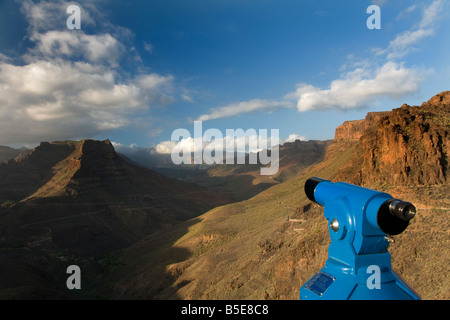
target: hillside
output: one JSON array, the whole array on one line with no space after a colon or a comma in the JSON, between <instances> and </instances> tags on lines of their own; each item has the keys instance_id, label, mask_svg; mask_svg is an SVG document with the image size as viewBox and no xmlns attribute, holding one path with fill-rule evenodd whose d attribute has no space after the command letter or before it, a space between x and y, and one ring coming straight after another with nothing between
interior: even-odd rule
<instances>
[{"instance_id":1,"label":"hillside","mask_svg":"<svg viewBox=\"0 0 450 320\"><path fill-rule=\"evenodd\" d=\"M171 231L148 236L121 254L98 285L100 294L116 299L132 298L149 299L298 299L298 289L322 267L326 260L329 237L323 209L307 200L303 190L304 182L312 175L335 181L347 181L389 192L394 196L415 203L418 213L408 229L396 238L390 249L394 269L425 299L450 299L448 272L450 259L448 230L449 226L450 190L448 178L449 92L443 92L421 106L412 107L406 106L381 114L369 114L365 121L344 124L347 128L338 128L335 141L327 148L324 160L294 178L269 188L248 200L216 208L198 217L175 226Z\"/></svg>"},{"instance_id":2,"label":"hillside","mask_svg":"<svg viewBox=\"0 0 450 320\"><path fill-rule=\"evenodd\" d=\"M81 264L93 274L108 254L131 245L144 236L198 216L216 206L231 202L226 197L212 193L196 185L168 178L148 169L134 165L117 154L109 141L85 140L43 143L27 155L0 165L0 195L3 200L0 209L0 268L4 271L0 276L0 297L34 297L58 295L60 291L53 287L54 280L65 292L65 269L70 261ZM34 286L30 284L40 281L42 285Z\"/></svg>"},{"instance_id":3,"label":"hillside","mask_svg":"<svg viewBox=\"0 0 450 320\"><path fill-rule=\"evenodd\" d=\"M287 142L279 146L279 170L274 176L264 176L260 174L260 168L263 166L259 163L249 165L248 154L245 164L238 164L234 160L234 164L220 165L182 165L178 166L173 164L170 159L170 155L160 155L156 156L152 150L138 150L133 153L125 153L126 156L142 165L150 168L167 176L186 181L195 183L205 187L209 190L229 196L235 201L240 201L245 200L278 183L290 179L309 166L322 160L324 156L326 148L332 141L302 141L298 140L293 142Z\"/></svg>"},{"instance_id":4,"label":"hillside","mask_svg":"<svg viewBox=\"0 0 450 320\"><path fill-rule=\"evenodd\" d=\"M0 146L0 163L2 162L6 162L19 156L19 155L27 153L28 149L25 148L17 149L5 146Z\"/></svg>"}]
</instances>

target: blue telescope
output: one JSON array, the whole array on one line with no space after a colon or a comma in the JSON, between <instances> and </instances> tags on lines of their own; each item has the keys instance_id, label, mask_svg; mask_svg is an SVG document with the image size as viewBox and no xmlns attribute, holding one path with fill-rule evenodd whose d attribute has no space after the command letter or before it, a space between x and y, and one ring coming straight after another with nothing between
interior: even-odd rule
<instances>
[{"instance_id":1,"label":"blue telescope","mask_svg":"<svg viewBox=\"0 0 450 320\"><path fill-rule=\"evenodd\" d=\"M411 203L395 199L388 194L342 182L335 183L316 177L307 180L305 184L305 193L310 200L324 207L324 215L328 222L331 243L328 249L328 258L324 267L305 284L300 288L300 299L317 300L321 299L330 300L417 300L421 298L397 275L391 270L391 258L388 249L390 236L402 233L408 226L411 219L415 216L416 210Z\"/></svg>"}]
</instances>

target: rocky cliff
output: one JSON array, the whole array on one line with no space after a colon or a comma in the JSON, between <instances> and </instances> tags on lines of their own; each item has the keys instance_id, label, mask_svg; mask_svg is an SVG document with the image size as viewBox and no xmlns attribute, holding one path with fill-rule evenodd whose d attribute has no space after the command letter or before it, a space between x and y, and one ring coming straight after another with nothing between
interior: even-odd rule
<instances>
[{"instance_id":1,"label":"rocky cliff","mask_svg":"<svg viewBox=\"0 0 450 320\"><path fill-rule=\"evenodd\" d=\"M357 149L351 164L343 172L342 177L352 171L352 182L364 185L382 184L393 185L429 185L442 184L448 181L449 164L450 98L450 91L440 93L420 106L404 105L390 112L374 113L369 113L365 120L346 123L336 129L336 139L358 140L360 145Z\"/></svg>"},{"instance_id":2,"label":"rocky cliff","mask_svg":"<svg viewBox=\"0 0 450 320\"><path fill-rule=\"evenodd\" d=\"M336 128L335 133L335 140L359 140L365 132L367 130L372 127L376 125L379 120L384 116L385 116L390 112L369 112L366 117L366 118L362 120L346 121L340 126Z\"/></svg>"}]
</instances>

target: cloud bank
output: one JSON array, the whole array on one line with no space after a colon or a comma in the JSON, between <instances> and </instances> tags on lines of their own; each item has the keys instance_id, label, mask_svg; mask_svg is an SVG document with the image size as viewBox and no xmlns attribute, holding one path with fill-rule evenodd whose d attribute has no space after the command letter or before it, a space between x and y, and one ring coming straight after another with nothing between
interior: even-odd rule
<instances>
[{"instance_id":1,"label":"cloud bank","mask_svg":"<svg viewBox=\"0 0 450 320\"><path fill-rule=\"evenodd\" d=\"M400 64L393 62L388 62L381 67L374 70L367 68L358 68L347 73L340 79L333 80L328 89L322 89L306 84L299 84L295 93L291 93L289 96L294 97L298 97L297 109L301 112L311 110L343 109L342 110L366 107L372 102L384 97L395 99L399 99L407 95L418 91L426 73L419 70L407 68Z\"/></svg>"},{"instance_id":2,"label":"cloud bank","mask_svg":"<svg viewBox=\"0 0 450 320\"><path fill-rule=\"evenodd\" d=\"M45 140L69 139L91 137L106 131L132 125L147 111L154 105L164 105L173 102L172 91L174 76L154 73L139 73L129 77L120 68L120 61L133 53L126 45L132 34L130 30L110 25L90 2L82 3L82 30L68 30L66 24L68 2L43 1L38 3L23 1L21 9L29 22L28 37L32 45L22 56L14 58L0 53L0 144L30 144ZM90 25L102 32L95 34L87 34Z\"/></svg>"}]
</instances>

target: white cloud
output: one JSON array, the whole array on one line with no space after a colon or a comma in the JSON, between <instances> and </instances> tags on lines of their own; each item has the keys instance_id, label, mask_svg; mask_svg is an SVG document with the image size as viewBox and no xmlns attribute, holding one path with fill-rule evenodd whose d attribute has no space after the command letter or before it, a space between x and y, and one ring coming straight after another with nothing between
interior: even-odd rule
<instances>
[{"instance_id":1,"label":"white cloud","mask_svg":"<svg viewBox=\"0 0 450 320\"><path fill-rule=\"evenodd\" d=\"M66 11L68 6L75 3L68 1L45 1L45 0L37 2L29 0L21 1L21 8L29 24L29 29L33 32L39 32L41 33L53 29L58 25L65 26L68 15ZM103 14L96 9L94 1L79 1L83 3L80 5L82 21L82 28L89 26L97 27L98 26L97 22Z\"/></svg>"},{"instance_id":2,"label":"white cloud","mask_svg":"<svg viewBox=\"0 0 450 320\"><path fill-rule=\"evenodd\" d=\"M94 21L93 16L99 14L91 3L82 4L84 25L104 24L99 29L110 29L111 33L107 32L91 35L86 34L83 30L65 30L66 8L69 3L44 1L37 3L26 1L21 6L30 23L29 38L33 44L26 55L13 59L0 54L0 100L1 106L0 129L0 144L27 144L47 140L70 139L90 137L105 131L136 124L137 118L156 104L165 104L174 100L171 96L174 77L169 75L165 76L154 73L141 73L132 78L122 74L118 65L127 50L122 38L116 35L128 36L130 32L120 27L114 28L100 18ZM60 22L58 17L63 17L62 29L54 30L50 29ZM11 62L20 60L24 61L15 65ZM148 115L141 119L148 120Z\"/></svg>"},{"instance_id":3,"label":"white cloud","mask_svg":"<svg viewBox=\"0 0 450 320\"><path fill-rule=\"evenodd\" d=\"M88 35L81 31L74 32L66 31L49 31L43 34L39 33L35 33L29 38L37 44L32 51L33 56L52 58L62 57L67 58L77 58L94 63L103 63L107 62L113 66L117 66L118 62L122 57L125 52L125 47L121 42L110 34Z\"/></svg>"},{"instance_id":4,"label":"white cloud","mask_svg":"<svg viewBox=\"0 0 450 320\"><path fill-rule=\"evenodd\" d=\"M175 146L180 150L190 150L192 153L202 151L207 147L213 149L227 151L232 153L235 151L250 153L248 152L256 153L266 149L270 149L273 144L273 146L280 142L278 137L275 137L255 131L239 132L239 130L235 130L233 135L214 137L214 139L210 141L205 132L203 137L188 137L184 138L179 141L163 141L156 145L154 149L158 154L170 154ZM283 142L293 142L297 140L305 141L306 139L302 136L296 134L292 134ZM235 149L231 150L227 150L227 144L231 143L230 146L234 146Z\"/></svg>"},{"instance_id":5,"label":"white cloud","mask_svg":"<svg viewBox=\"0 0 450 320\"><path fill-rule=\"evenodd\" d=\"M185 88L183 88L182 91L181 97L183 101L191 103L194 103L194 100L191 95L190 90L189 90Z\"/></svg>"},{"instance_id":6,"label":"white cloud","mask_svg":"<svg viewBox=\"0 0 450 320\"><path fill-rule=\"evenodd\" d=\"M295 142L296 140L305 141L307 140L306 137L293 133L294 134L290 134L289 137L283 142Z\"/></svg>"},{"instance_id":7,"label":"white cloud","mask_svg":"<svg viewBox=\"0 0 450 320\"><path fill-rule=\"evenodd\" d=\"M261 110L273 110L281 108L290 108L295 106L289 101L277 101L267 100L256 99L247 101L229 104L228 105L212 109L210 113L202 115L198 118L198 121L204 121L222 118L229 117Z\"/></svg>"},{"instance_id":8,"label":"white cloud","mask_svg":"<svg viewBox=\"0 0 450 320\"><path fill-rule=\"evenodd\" d=\"M398 99L408 94L411 94L417 91L426 74L425 72L419 70L406 68L400 64L393 62L387 62L387 63L373 71L367 68L362 68L356 69L347 73L340 79L332 81L328 89L322 89L306 84L299 84L295 94L298 98L297 107L299 111L316 110L324 110L333 108L342 109L349 109L368 106L374 100L386 97L393 99Z\"/></svg>"},{"instance_id":9,"label":"white cloud","mask_svg":"<svg viewBox=\"0 0 450 320\"><path fill-rule=\"evenodd\" d=\"M430 6L426 7L423 13L423 15L419 28L422 29L430 27L432 27L438 18L440 12L441 13L443 9L443 1L441 0L436 0L432 2Z\"/></svg>"},{"instance_id":10,"label":"white cloud","mask_svg":"<svg viewBox=\"0 0 450 320\"><path fill-rule=\"evenodd\" d=\"M415 3L414 5L412 5L406 9L402 11L398 14L397 19L398 20L404 19L409 17L411 13L415 11L418 7Z\"/></svg>"},{"instance_id":11,"label":"white cloud","mask_svg":"<svg viewBox=\"0 0 450 320\"><path fill-rule=\"evenodd\" d=\"M421 84L432 71L423 69L406 67L405 63L396 61L414 51L420 42L434 34L434 26L443 7L443 0L435 0L430 5L423 9L422 18L416 26L397 35L385 49L378 48L371 50L376 57L383 57L387 60L377 66L376 59L366 59L362 62L352 63L351 66L345 64L340 71L348 70L339 78L331 81L329 87L324 89L308 84L298 84L296 91L285 96L286 99L297 99L297 107L299 111L337 109L343 110L356 108L367 107L376 100L384 98L399 99L410 94L416 93L419 89ZM417 8L411 5L405 12L411 12ZM354 56L349 54L349 59L354 60Z\"/></svg>"},{"instance_id":12,"label":"white cloud","mask_svg":"<svg viewBox=\"0 0 450 320\"><path fill-rule=\"evenodd\" d=\"M389 60L401 58L415 50L413 46L423 39L432 35L435 32L431 29L419 29L412 31L408 30L398 35L395 39L391 41L388 49L388 53L387 57Z\"/></svg>"},{"instance_id":13,"label":"white cloud","mask_svg":"<svg viewBox=\"0 0 450 320\"><path fill-rule=\"evenodd\" d=\"M153 53L154 47L151 43L144 42L144 50L150 53Z\"/></svg>"},{"instance_id":14,"label":"white cloud","mask_svg":"<svg viewBox=\"0 0 450 320\"><path fill-rule=\"evenodd\" d=\"M68 138L72 133L78 137L130 125L129 116L148 109L156 101L160 101L159 90L163 85L169 85L174 78L153 75L132 79L125 83L120 83L117 79L115 72L102 66L94 66L84 63L38 61L24 66L17 66L5 63L0 63L0 95L3 101L2 110L7 116L0 118L0 143L21 143L15 137L29 136L27 139L50 139Z\"/></svg>"},{"instance_id":15,"label":"white cloud","mask_svg":"<svg viewBox=\"0 0 450 320\"><path fill-rule=\"evenodd\" d=\"M0 52L0 63L1 61L8 62L12 60L13 59L5 55Z\"/></svg>"},{"instance_id":16,"label":"white cloud","mask_svg":"<svg viewBox=\"0 0 450 320\"><path fill-rule=\"evenodd\" d=\"M390 43L386 49L378 49L378 54L382 55L386 54L389 60L398 59L402 58L412 52L417 50L416 46L420 41L433 35L436 22L439 20L439 14L443 9L443 4L442 0L435 0L428 6L423 9L422 17L417 27L398 34ZM400 14L402 16L415 10L417 6L411 6Z\"/></svg>"},{"instance_id":17,"label":"white cloud","mask_svg":"<svg viewBox=\"0 0 450 320\"><path fill-rule=\"evenodd\" d=\"M155 147L155 151L160 154L171 154L172 150L178 143L179 142L171 141L164 141L160 143ZM193 148L193 142L187 141L188 142L189 142L192 148Z\"/></svg>"},{"instance_id":18,"label":"white cloud","mask_svg":"<svg viewBox=\"0 0 450 320\"><path fill-rule=\"evenodd\" d=\"M118 142L112 141L111 142L111 143L116 151L117 151L121 153L125 153L130 154L128 153L133 153L138 150L140 150L140 149L136 143L133 143L129 145L126 145Z\"/></svg>"}]
</instances>

